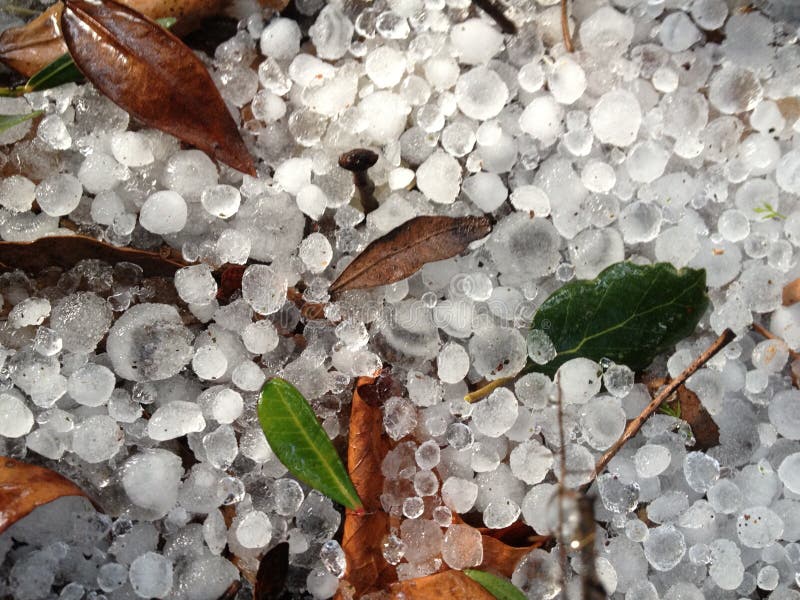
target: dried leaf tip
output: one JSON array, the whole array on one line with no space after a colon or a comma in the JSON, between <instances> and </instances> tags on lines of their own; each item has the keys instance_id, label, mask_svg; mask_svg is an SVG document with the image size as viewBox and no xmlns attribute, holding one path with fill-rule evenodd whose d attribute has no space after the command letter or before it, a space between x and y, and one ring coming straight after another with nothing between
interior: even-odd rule
<instances>
[{"instance_id":1,"label":"dried leaf tip","mask_svg":"<svg viewBox=\"0 0 800 600\"><path fill-rule=\"evenodd\" d=\"M254 162L226 105L205 66L195 54L178 38L135 10L111 0L66 0L61 19L61 27L66 44L75 63L84 76L112 101L148 126L164 131L205 152L215 159L245 173L256 176Z\"/></svg>"}]
</instances>

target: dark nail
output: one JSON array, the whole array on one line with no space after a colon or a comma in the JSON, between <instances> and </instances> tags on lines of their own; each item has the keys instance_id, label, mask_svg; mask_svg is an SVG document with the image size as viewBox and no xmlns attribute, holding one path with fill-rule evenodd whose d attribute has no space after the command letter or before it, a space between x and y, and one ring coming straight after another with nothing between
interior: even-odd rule
<instances>
[{"instance_id":1,"label":"dark nail","mask_svg":"<svg viewBox=\"0 0 800 600\"><path fill-rule=\"evenodd\" d=\"M340 167L353 173L353 180L359 192L363 209L367 214L377 209L379 205L374 195L375 185L366 171L375 164L379 158L378 154L368 149L361 148L357 148L344 153L339 158L338 162Z\"/></svg>"}]
</instances>

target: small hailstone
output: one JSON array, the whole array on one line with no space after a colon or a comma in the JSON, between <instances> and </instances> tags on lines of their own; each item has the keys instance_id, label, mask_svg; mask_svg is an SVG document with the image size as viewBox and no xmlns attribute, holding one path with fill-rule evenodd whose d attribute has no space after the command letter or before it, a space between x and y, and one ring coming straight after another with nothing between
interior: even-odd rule
<instances>
[{"instance_id":1,"label":"small hailstone","mask_svg":"<svg viewBox=\"0 0 800 600\"><path fill-rule=\"evenodd\" d=\"M320 233L312 233L302 241L298 253L300 258L311 273L321 273L327 268L333 256L333 251L327 237Z\"/></svg>"},{"instance_id":2,"label":"small hailstone","mask_svg":"<svg viewBox=\"0 0 800 600\"><path fill-rule=\"evenodd\" d=\"M451 524L446 531L442 546L442 560L453 569L465 569L477 566L483 561L483 541L480 531L470 526L463 524Z\"/></svg>"},{"instance_id":3,"label":"small hailstone","mask_svg":"<svg viewBox=\"0 0 800 600\"><path fill-rule=\"evenodd\" d=\"M719 232L725 240L733 242L738 242L747 238L750 232L750 221L744 213L736 209L728 209L721 214L718 221L717 226Z\"/></svg>"},{"instance_id":4,"label":"small hailstone","mask_svg":"<svg viewBox=\"0 0 800 600\"><path fill-rule=\"evenodd\" d=\"M185 267L180 269L176 272L174 282L176 290L183 301L189 304L207 304L213 300L217 293L217 284L213 277L210 267L206 264L201 264Z\"/></svg>"},{"instance_id":5,"label":"small hailstone","mask_svg":"<svg viewBox=\"0 0 800 600\"><path fill-rule=\"evenodd\" d=\"M690 11L691 16L698 26L708 31L712 31L721 28L727 18L729 10L725 0L693 0Z\"/></svg>"},{"instance_id":6,"label":"small hailstone","mask_svg":"<svg viewBox=\"0 0 800 600\"><path fill-rule=\"evenodd\" d=\"M575 358L564 363L559 369L557 375L564 403L584 404L600 391L602 371L596 362L584 358Z\"/></svg>"},{"instance_id":7,"label":"small hailstone","mask_svg":"<svg viewBox=\"0 0 800 600\"><path fill-rule=\"evenodd\" d=\"M234 215L238 211L241 200L240 191L230 185L220 184L204 189L201 195L201 202L203 207L209 214L222 219L226 219Z\"/></svg>"},{"instance_id":8,"label":"small hailstone","mask_svg":"<svg viewBox=\"0 0 800 600\"><path fill-rule=\"evenodd\" d=\"M95 152L84 159L78 171L77 177L88 193L93 194L112 189L121 181L125 180L131 175L127 168L117 162L111 155L101 152Z\"/></svg>"},{"instance_id":9,"label":"small hailstone","mask_svg":"<svg viewBox=\"0 0 800 600\"><path fill-rule=\"evenodd\" d=\"M292 58L299 53L301 37L301 31L296 21L292 19L278 17L271 20L263 30L260 37L260 47L262 55L278 60L287 60Z\"/></svg>"},{"instance_id":10,"label":"small hailstone","mask_svg":"<svg viewBox=\"0 0 800 600\"><path fill-rule=\"evenodd\" d=\"M443 204L453 204L460 190L461 182L461 166L455 158L442 151L436 151L418 167L416 174L418 188L432 201Z\"/></svg>"},{"instance_id":11,"label":"small hailstone","mask_svg":"<svg viewBox=\"0 0 800 600\"><path fill-rule=\"evenodd\" d=\"M474 149L476 141L476 136L474 128L468 122L460 121L455 121L446 125L442 132L440 141L442 146L448 154L457 157L465 156Z\"/></svg>"},{"instance_id":12,"label":"small hailstone","mask_svg":"<svg viewBox=\"0 0 800 600\"><path fill-rule=\"evenodd\" d=\"M517 77L518 82L521 88L525 91L531 93L539 91L545 83L545 73L539 61L527 63L520 68Z\"/></svg>"},{"instance_id":13,"label":"small hailstone","mask_svg":"<svg viewBox=\"0 0 800 600\"><path fill-rule=\"evenodd\" d=\"M757 577L757 584L760 589L770 591L776 589L780 580L780 574L777 568L772 565L766 565L759 570Z\"/></svg>"},{"instance_id":14,"label":"small hailstone","mask_svg":"<svg viewBox=\"0 0 800 600\"><path fill-rule=\"evenodd\" d=\"M625 147L630 145L635 141L642 122L641 108L637 99L631 92L621 89L615 89L602 95L593 107L590 113L590 124L595 135L600 142L616 146Z\"/></svg>"},{"instance_id":15,"label":"small hailstone","mask_svg":"<svg viewBox=\"0 0 800 600\"><path fill-rule=\"evenodd\" d=\"M107 415L97 415L88 417L82 421L74 428L72 436L72 451L85 461L89 463L97 463L105 461L116 455L123 443L123 434L116 422Z\"/></svg>"},{"instance_id":16,"label":"small hailstone","mask_svg":"<svg viewBox=\"0 0 800 600\"><path fill-rule=\"evenodd\" d=\"M327 4L317 16L316 20L309 30L309 35L319 57L326 60L334 60L342 57L348 51L354 31L354 26L345 14L335 5Z\"/></svg>"},{"instance_id":17,"label":"small hailstone","mask_svg":"<svg viewBox=\"0 0 800 600\"><path fill-rule=\"evenodd\" d=\"M347 562L345 554L339 543L335 540L328 540L322 546L320 550L320 558L323 564L330 574L338 578L344 577Z\"/></svg>"},{"instance_id":18,"label":"small hailstone","mask_svg":"<svg viewBox=\"0 0 800 600\"><path fill-rule=\"evenodd\" d=\"M39 183L35 189L36 199L42 211L51 216L61 216L69 214L78 206L83 192L83 187L81 183L75 176L68 174L56 174L48 177Z\"/></svg>"},{"instance_id":19,"label":"small hailstone","mask_svg":"<svg viewBox=\"0 0 800 600\"><path fill-rule=\"evenodd\" d=\"M33 348L36 353L45 356L53 356L57 354L62 350L63 342L59 333L47 327L41 326L37 328L33 344Z\"/></svg>"},{"instance_id":20,"label":"small hailstone","mask_svg":"<svg viewBox=\"0 0 800 600\"><path fill-rule=\"evenodd\" d=\"M222 263L228 262L234 264L242 264L246 263L250 253L251 247L251 240L246 234L234 229L226 229L220 235L215 245L215 250L219 258Z\"/></svg>"},{"instance_id":21,"label":"small hailstone","mask_svg":"<svg viewBox=\"0 0 800 600\"><path fill-rule=\"evenodd\" d=\"M778 468L777 472L780 479L789 491L795 494L800 494L800 453L794 453L784 458Z\"/></svg>"},{"instance_id":22,"label":"small hailstone","mask_svg":"<svg viewBox=\"0 0 800 600\"><path fill-rule=\"evenodd\" d=\"M738 545L734 542L728 539L717 539L710 543L710 557L709 574L714 583L723 590L735 590L741 584L744 574L744 568L741 557L741 551Z\"/></svg>"},{"instance_id":23,"label":"small hailstone","mask_svg":"<svg viewBox=\"0 0 800 600\"><path fill-rule=\"evenodd\" d=\"M327 205L327 198L324 191L316 185L312 184L308 184L300 188L296 195L296 200L298 208L305 214L314 220L319 220L324 213Z\"/></svg>"},{"instance_id":24,"label":"small hailstone","mask_svg":"<svg viewBox=\"0 0 800 600\"><path fill-rule=\"evenodd\" d=\"M581 23L579 34L584 50L594 56L603 56L607 60L621 55L627 50L634 36L635 24L631 16L626 15L608 6L603 6L592 14Z\"/></svg>"},{"instance_id":25,"label":"small hailstone","mask_svg":"<svg viewBox=\"0 0 800 600\"><path fill-rule=\"evenodd\" d=\"M679 82L678 74L673 70L667 67L660 67L653 75L652 80L653 86L659 91L663 93L671 93L677 89Z\"/></svg>"},{"instance_id":26,"label":"small hailstone","mask_svg":"<svg viewBox=\"0 0 800 600\"><path fill-rule=\"evenodd\" d=\"M454 92L456 102L460 111L468 117L478 120L486 120L498 115L509 98L509 91L504 81L496 72L486 67L480 66L463 73L457 80Z\"/></svg>"},{"instance_id":27,"label":"small hailstone","mask_svg":"<svg viewBox=\"0 0 800 600\"><path fill-rule=\"evenodd\" d=\"M67 391L72 399L84 406L96 407L107 403L114 389L116 380L113 372L105 366L93 363L89 363L79 368L70 375L67 382Z\"/></svg>"},{"instance_id":28,"label":"small hailstone","mask_svg":"<svg viewBox=\"0 0 800 600\"><path fill-rule=\"evenodd\" d=\"M668 524L652 529L643 544L645 556L652 567L659 571L669 571L678 564L686 553L686 544L682 533L672 525Z\"/></svg>"},{"instance_id":29,"label":"small hailstone","mask_svg":"<svg viewBox=\"0 0 800 600\"><path fill-rule=\"evenodd\" d=\"M546 476L552 467L553 461L553 454L549 449L536 440L529 440L518 445L510 454L510 465L513 475L528 484L533 484L540 483Z\"/></svg>"},{"instance_id":30,"label":"small hailstone","mask_svg":"<svg viewBox=\"0 0 800 600\"><path fill-rule=\"evenodd\" d=\"M457 422L447 426L445 433L445 438L450 446L456 450L463 450L471 447L474 442L474 435L469 426L463 423Z\"/></svg>"},{"instance_id":31,"label":"small hailstone","mask_svg":"<svg viewBox=\"0 0 800 600\"><path fill-rule=\"evenodd\" d=\"M70 148L72 144L72 138L61 116L57 114L51 114L44 117L39 124L37 135L49 146L55 150L66 150Z\"/></svg>"},{"instance_id":32,"label":"small hailstone","mask_svg":"<svg viewBox=\"0 0 800 600\"><path fill-rule=\"evenodd\" d=\"M184 471L179 457L171 452L158 448L139 451L127 459L121 469L121 480L123 489L133 504L158 516L163 516L174 507L178 497L178 491Z\"/></svg>"},{"instance_id":33,"label":"small hailstone","mask_svg":"<svg viewBox=\"0 0 800 600\"><path fill-rule=\"evenodd\" d=\"M634 462L637 474L643 478L649 478L654 477L660 474L669 466L671 459L671 453L667 447L655 444L646 444L638 449L634 457Z\"/></svg>"},{"instance_id":34,"label":"small hailstone","mask_svg":"<svg viewBox=\"0 0 800 600\"><path fill-rule=\"evenodd\" d=\"M248 266L242 278L242 296L257 314L268 315L276 312L285 304L288 285L286 277L267 266L258 264Z\"/></svg>"},{"instance_id":35,"label":"small hailstone","mask_svg":"<svg viewBox=\"0 0 800 600\"><path fill-rule=\"evenodd\" d=\"M175 233L181 230L186 224L188 213L188 208L185 201L181 195L173 191L166 190L153 193L145 201L140 210L139 219L141 226L152 233L159 234Z\"/></svg>"},{"instance_id":36,"label":"small hailstone","mask_svg":"<svg viewBox=\"0 0 800 600\"><path fill-rule=\"evenodd\" d=\"M444 383L454 384L462 381L468 372L470 364L469 356L466 350L460 345L453 342L449 342L443 346L439 354L437 361L438 376Z\"/></svg>"},{"instance_id":37,"label":"small hailstone","mask_svg":"<svg viewBox=\"0 0 800 600\"><path fill-rule=\"evenodd\" d=\"M226 373L228 362L225 354L216 344L208 344L197 349L192 360L192 367L198 378L206 380L214 380L219 378Z\"/></svg>"},{"instance_id":38,"label":"small hailstone","mask_svg":"<svg viewBox=\"0 0 800 600\"><path fill-rule=\"evenodd\" d=\"M784 525L780 517L771 510L762 506L743 508L737 520L737 533L742 545L752 548L765 548L780 538L783 531Z\"/></svg>"},{"instance_id":39,"label":"small hailstone","mask_svg":"<svg viewBox=\"0 0 800 600\"><path fill-rule=\"evenodd\" d=\"M494 56L501 51L503 44L503 35L498 31L486 20L478 18L473 18L454 25L450 32L450 41L459 59L462 64L473 65L485 64Z\"/></svg>"},{"instance_id":40,"label":"small hailstone","mask_svg":"<svg viewBox=\"0 0 800 600\"><path fill-rule=\"evenodd\" d=\"M218 423L225 424L233 423L243 412L243 398L237 391L226 388L222 388L214 397L211 406L211 415Z\"/></svg>"},{"instance_id":41,"label":"small hailstone","mask_svg":"<svg viewBox=\"0 0 800 600\"><path fill-rule=\"evenodd\" d=\"M648 140L634 145L629 152L626 162L627 171L633 181L644 183L651 183L663 174L671 153L660 144L652 140Z\"/></svg>"},{"instance_id":42,"label":"small hailstone","mask_svg":"<svg viewBox=\"0 0 800 600\"><path fill-rule=\"evenodd\" d=\"M488 437L498 437L509 430L517 419L519 409L517 399L511 391L505 388L497 388L488 397L476 403L472 413L473 424L480 433Z\"/></svg>"},{"instance_id":43,"label":"small hailstone","mask_svg":"<svg viewBox=\"0 0 800 600\"><path fill-rule=\"evenodd\" d=\"M508 195L508 191L505 186L501 178L496 173L488 173L481 171L466 178L463 183L462 190L479 209L486 213L494 211L502 205Z\"/></svg>"},{"instance_id":44,"label":"small hailstone","mask_svg":"<svg viewBox=\"0 0 800 600\"><path fill-rule=\"evenodd\" d=\"M259 366L253 362L249 361L245 361L238 365L231 374L231 380L236 386L245 391L255 391L260 389L266 378L263 372Z\"/></svg>"},{"instance_id":45,"label":"small hailstone","mask_svg":"<svg viewBox=\"0 0 800 600\"><path fill-rule=\"evenodd\" d=\"M198 150L181 150L173 154L167 161L162 176L162 182L167 189L172 191L187 199L198 199L204 190L218 183L218 173L216 165L205 153Z\"/></svg>"},{"instance_id":46,"label":"small hailstone","mask_svg":"<svg viewBox=\"0 0 800 600\"><path fill-rule=\"evenodd\" d=\"M673 53L682 52L688 49L694 44L701 40L700 32L686 13L681 11L676 11L667 15L662 22L659 34L659 38L664 48Z\"/></svg>"},{"instance_id":47,"label":"small hailstone","mask_svg":"<svg viewBox=\"0 0 800 600\"><path fill-rule=\"evenodd\" d=\"M482 516L485 526L491 529L501 529L509 526L517 520L521 511L520 506L510 499L506 498L489 502L483 512Z\"/></svg>"},{"instance_id":48,"label":"small hailstone","mask_svg":"<svg viewBox=\"0 0 800 600\"><path fill-rule=\"evenodd\" d=\"M384 403L383 410L383 422L384 428L389 436L396 441L407 435L413 431L417 423L415 406L407 398L393 397Z\"/></svg>"},{"instance_id":49,"label":"small hailstone","mask_svg":"<svg viewBox=\"0 0 800 600\"><path fill-rule=\"evenodd\" d=\"M127 167L142 167L151 164L154 160L154 156L150 140L147 136L139 132L127 131L115 133L112 137L110 143L111 151L114 158L121 164Z\"/></svg>"},{"instance_id":50,"label":"small hailstone","mask_svg":"<svg viewBox=\"0 0 800 600\"><path fill-rule=\"evenodd\" d=\"M295 195L305 186L309 184L311 175L312 161L306 158L290 158L279 165L276 169L274 175L274 180L279 186L290 194Z\"/></svg>"},{"instance_id":51,"label":"small hailstone","mask_svg":"<svg viewBox=\"0 0 800 600\"><path fill-rule=\"evenodd\" d=\"M404 499L402 506L402 515L408 519L417 519L424 513L424 500L417 496L413 496Z\"/></svg>"},{"instance_id":52,"label":"small hailstone","mask_svg":"<svg viewBox=\"0 0 800 600\"><path fill-rule=\"evenodd\" d=\"M364 64L365 73L376 86L380 88L389 88L393 87L399 83L406 71L406 63L405 54L389 46L379 46L367 54Z\"/></svg>"},{"instance_id":53,"label":"small hailstone","mask_svg":"<svg viewBox=\"0 0 800 600\"><path fill-rule=\"evenodd\" d=\"M608 392L616 397L622 398L628 395L634 384L634 372L628 367L624 365L612 365L603 373L603 382Z\"/></svg>"},{"instance_id":54,"label":"small hailstone","mask_svg":"<svg viewBox=\"0 0 800 600\"><path fill-rule=\"evenodd\" d=\"M242 340L247 350L256 354L262 354L272 351L278 344L279 338L274 326L270 321L264 320L260 320L246 326L242 332Z\"/></svg>"},{"instance_id":55,"label":"small hailstone","mask_svg":"<svg viewBox=\"0 0 800 600\"><path fill-rule=\"evenodd\" d=\"M1 206L13 212L25 212L30 210L34 200L36 199L36 185L29 179L21 175L11 175L0 180L0 206Z\"/></svg>"},{"instance_id":56,"label":"small hailstone","mask_svg":"<svg viewBox=\"0 0 800 600\"><path fill-rule=\"evenodd\" d=\"M685 457L683 463L684 474L689 485L694 490L700 492L705 492L716 482L719 477L720 471L720 466L717 460L710 456L702 452L690 452Z\"/></svg>"},{"instance_id":57,"label":"small hailstone","mask_svg":"<svg viewBox=\"0 0 800 600\"><path fill-rule=\"evenodd\" d=\"M114 191L105 191L96 195L91 204L91 216L94 221L103 225L113 225L117 216L125 213L125 206L121 198Z\"/></svg>"},{"instance_id":58,"label":"small hailstone","mask_svg":"<svg viewBox=\"0 0 800 600\"><path fill-rule=\"evenodd\" d=\"M18 393L12 390L0 393L0 436L7 438L18 438L29 433L34 423L33 415L22 396Z\"/></svg>"},{"instance_id":59,"label":"small hailstone","mask_svg":"<svg viewBox=\"0 0 800 600\"><path fill-rule=\"evenodd\" d=\"M626 419L625 413L621 406L619 399L606 395L595 398L587 404L581 416L581 429L589 445L598 450L604 450L609 447L620 438L625 427Z\"/></svg>"},{"instance_id":60,"label":"small hailstone","mask_svg":"<svg viewBox=\"0 0 800 600\"><path fill-rule=\"evenodd\" d=\"M610 191L616 183L616 173L613 167L607 163L595 160L590 160L583 168L581 172L581 181L588 190L597 193L605 193Z\"/></svg>"},{"instance_id":61,"label":"small hailstone","mask_svg":"<svg viewBox=\"0 0 800 600\"><path fill-rule=\"evenodd\" d=\"M770 373L777 373L782 371L789 358L789 349L785 342L781 340L764 340L756 345L752 353L752 360L754 368Z\"/></svg>"},{"instance_id":62,"label":"small hailstone","mask_svg":"<svg viewBox=\"0 0 800 600\"><path fill-rule=\"evenodd\" d=\"M414 171L410 169L402 167L399 167L391 170L388 175L388 185L391 190L398 190L407 188L413 181L414 177Z\"/></svg>"},{"instance_id":63,"label":"small hailstone","mask_svg":"<svg viewBox=\"0 0 800 600\"><path fill-rule=\"evenodd\" d=\"M438 444L434 440L429 440L420 445L415 451L415 460L420 469L431 469L439 464L440 456L440 449Z\"/></svg>"},{"instance_id":64,"label":"small hailstone","mask_svg":"<svg viewBox=\"0 0 800 600\"><path fill-rule=\"evenodd\" d=\"M527 349L528 355L533 362L540 365L544 365L554 359L557 353L554 345L552 341L545 331L538 329L533 329L528 333L527 340Z\"/></svg>"},{"instance_id":65,"label":"small hailstone","mask_svg":"<svg viewBox=\"0 0 800 600\"><path fill-rule=\"evenodd\" d=\"M320 600L330 598L335 594L339 586L339 579L334 575L322 569L316 568L310 571L306 578L306 587L308 591L315 600Z\"/></svg>"},{"instance_id":66,"label":"small hailstone","mask_svg":"<svg viewBox=\"0 0 800 600\"><path fill-rule=\"evenodd\" d=\"M584 70L578 63L568 56L562 56L554 64L548 78L548 87L552 94L555 100L561 104L572 104L582 96L586 88L587 82L586 76Z\"/></svg>"},{"instance_id":67,"label":"small hailstone","mask_svg":"<svg viewBox=\"0 0 800 600\"><path fill-rule=\"evenodd\" d=\"M446 479L442 486L441 490L443 502L456 513L463 514L471 510L474 505L477 498L479 489L477 485L471 481L462 478L450 476Z\"/></svg>"},{"instance_id":68,"label":"small hailstone","mask_svg":"<svg viewBox=\"0 0 800 600\"><path fill-rule=\"evenodd\" d=\"M98 571L97 579L98 587L105 592L111 592L119 588L127 582L128 578L128 568L121 564L112 562L104 564Z\"/></svg>"},{"instance_id":69,"label":"small hailstone","mask_svg":"<svg viewBox=\"0 0 800 600\"><path fill-rule=\"evenodd\" d=\"M551 211L550 200L547 194L539 187L535 185L523 185L518 187L511 193L510 200L516 210L533 212L536 217L547 217Z\"/></svg>"},{"instance_id":70,"label":"small hailstone","mask_svg":"<svg viewBox=\"0 0 800 600\"><path fill-rule=\"evenodd\" d=\"M8 317L8 324L15 329L35 325L39 325L51 314L51 304L47 299L41 298L29 297L17 303L10 311Z\"/></svg>"},{"instance_id":71,"label":"small hailstone","mask_svg":"<svg viewBox=\"0 0 800 600\"><path fill-rule=\"evenodd\" d=\"M259 90L254 97L250 107L255 118L269 123L280 120L287 112L287 107L285 101L279 96L267 90Z\"/></svg>"},{"instance_id":72,"label":"small hailstone","mask_svg":"<svg viewBox=\"0 0 800 600\"><path fill-rule=\"evenodd\" d=\"M137 557L129 566L129 577L132 589L136 595L142 598L163 598L169 593L173 586L173 563L163 555L153 552L147 552Z\"/></svg>"},{"instance_id":73,"label":"small hailstone","mask_svg":"<svg viewBox=\"0 0 800 600\"><path fill-rule=\"evenodd\" d=\"M523 132L540 141L545 145L550 145L555 141L561 131L561 125L564 114L564 109L554 98L551 94L545 93L535 97L526 107L519 117L519 125Z\"/></svg>"},{"instance_id":74,"label":"small hailstone","mask_svg":"<svg viewBox=\"0 0 800 600\"><path fill-rule=\"evenodd\" d=\"M423 65L425 77L435 90L440 91L448 90L453 87L458 79L460 71L458 65L454 59L445 55L438 55L427 60Z\"/></svg>"},{"instance_id":75,"label":"small hailstone","mask_svg":"<svg viewBox=\"0 0 800 600\"><path fill-rule=\"evenodd\" d=\"M189 433L202 431L206 424L200 406L194 403L181 400L174 400L157 408L147 423L147 433L153 440L164 441L180 437Z\"/></svg>"},{"instance_id":76,"label":"small hailstone","mask_svg":"<svg viewBox=\"0 0 800 600\"><path fill-rule=\"evenodd\" d=\"M752 110L761 100L763 96L763 90L759 79L752 71L729 64L726 64L711 78L708 95L710 103L723 114L735 114Z\"/></svg>"}]
</instances>

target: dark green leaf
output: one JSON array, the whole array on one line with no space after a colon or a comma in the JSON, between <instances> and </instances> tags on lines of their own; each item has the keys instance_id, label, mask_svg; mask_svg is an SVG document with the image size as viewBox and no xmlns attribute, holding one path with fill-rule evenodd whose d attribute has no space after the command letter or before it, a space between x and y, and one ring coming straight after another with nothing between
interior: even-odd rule
<instances>
[{"instance_id":1,"label":"dark green leaf","mask_svg":"<svg viewBox=\"0 0 800 600\"><path fill-rule=\"evenodd\" d=\"M19 124L43 114L43 111L39 110L27 114L9 115L0 115L0 132L4 131Z\"/></svg>"},{"instance_id":2,"label":"dark green leaf","mask_svg":"<svg viewBox=\"0 0 800 600\"><path fill-rule=\"evenodd\" d=\"M272 450L288 470L297 478L350 509L362 509L362 503L336 451L326 433L320 425L312 408L298 390L288 382L279 378L273 378L265 384L258 407L258 415L262 429Z\"/></svg>"},{"instance_id":3,"label":"dark green leaf","mask_svg":"<svg viewBox=\"0 0 800 600\"><path fill-rule=\"evenodd\" d=\"M499 600L527 600L526 595L506 579L483 571L467 569L463 573L478 583Z\"/></svg>"},{"instance_id":4,"label":"dark green leaf","mask_svg":"<svg viewBox=\"0 0 800 600\"><path fill-rule=\"evenodd\" d=\"M693 332L708 306L708 298L705 291L706 270L683 269L677 270L669 263L641 266L625 261L606 268L595 280L571 282L553 293L540 307L533 319L532 328L542 330L551 338L558 355L544 366L534 365L533 369L552 374L563 363L573 358L583 357L598 361L604 357L635 370L646 368L658 354L664 352Z\"/></svg>"},{"instance_id":5,"label":"dark green leaf","mask_svg":"<svg viewBox=\"0 0 800 600\"><path fill-rule=\"evenodd\" d=\"M83 76L68 53L66 53L41 69L29 78L25 84L14 88L0 88L0 96L19 96L29 92L47 90L68 83L82 80ZM173 17L164 17L156 20L161 26L168 29L172 27L177 20Z\"/></svg>"}]
</instances>

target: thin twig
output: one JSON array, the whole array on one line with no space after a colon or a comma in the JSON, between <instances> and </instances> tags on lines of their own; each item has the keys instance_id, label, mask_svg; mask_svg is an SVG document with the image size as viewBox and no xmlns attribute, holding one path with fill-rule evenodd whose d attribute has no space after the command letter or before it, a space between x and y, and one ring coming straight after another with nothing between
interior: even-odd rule
<instances>
[{"instance_id":1,"label":"thin twig","mask_svg":"<svg viewBox=\"0 0 800 600\"><path fill-rule=\"evenodd\" d=\"M557 539L559 542L559 560L561 568L562 582L562 589L567 590L567 583L566 579L567 575L568 560L567 553L567 541L565 538L565 507L567 467L566 454L566 446L567 442L565 438L563 411L563 402L560 381L560 371L555 374L557 412L560 444L559 455L560 470L561 474L559 479L558 490L559 505L558 508L558 530Z\"/></svg>"},{"instance_id":2,"label":"thin twig","mask_svg":"<svg viewBox=\"0 0 800 600\"><path fill-rule=\"evenodd\" d=\"M751 327L754 331L758 333L764 337L768 339L780 341L786 344L786 342L765 328L761 325L757 323L753 323ZM796 360L800 359L800 353L797 352L789 348L788 351L790 356L792 360Z\"/></svg>"},{"instance_id":3,"label":"thin twig","mask_svg":"<svg viewBox=\"0 0 800 600\"><path fill-rule=\"evenodd\" d=\"M493 391L499 387L501 387L513 381L516 377L506 377L494 380L472 392L469 393L464 396L464 400L469 403L477 401L489 395Z\"/></svg>"},{"instance_id":4,"label":"thin twig","mask_svg":"<svg viewBox=\"0 0 800 600\"><path fill-rule=\"evenodd\" d=\"M730 329L726 329L710 346L679 375L665 386L638 416L628 423L622 435L601 457L596 463L593 478L602 472L611 460L625 444L629 440L637 434L647 419L658 410L659 406L665 401L692 375L712 358L736 337Z\"/></svg>"},{"instance_id":5,"label":"thin twig","mask_svg":"<svg viewBox=\"0 0 800 600\"><path fill-rule=\"evenodd\" d=\"M561 18L562 34L566 50L570 53L574 52L574 47L570 31L568 11L568 0L561 0Z\"/></svg>"}]
</instances>

